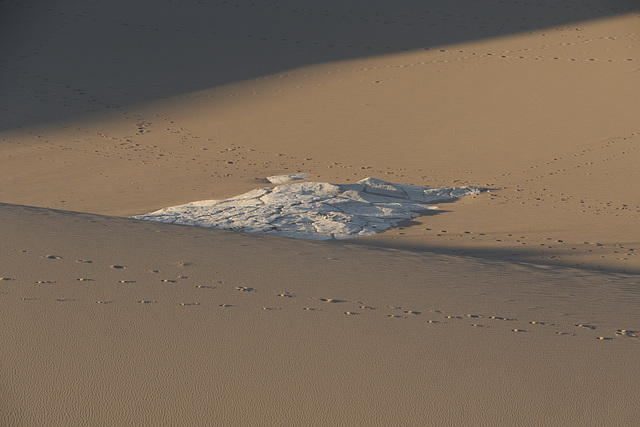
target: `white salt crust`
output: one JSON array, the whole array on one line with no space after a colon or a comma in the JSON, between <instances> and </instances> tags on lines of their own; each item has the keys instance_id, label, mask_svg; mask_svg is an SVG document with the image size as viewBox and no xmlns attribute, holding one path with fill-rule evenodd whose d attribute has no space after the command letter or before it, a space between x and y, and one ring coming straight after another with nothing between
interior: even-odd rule
<instances>
[{"instance_id":1,"label":"white salt crust","mask_svg":"<svg viewBox=\"0 0 640 427\"><path fill-rule=\"evenodd\" d=\"M481 193L483 188L473 186L437 188L395 184L372 178L366 178L354 184L337 184L318 182L310 182L283 184L272 188L260 188L228 199L199 201L162 209L148 214L131 217L136 219L262 233L298 238L321 240L332 239L345 239L370 235L387 230L402 221L417 217L422 212L438 208L426 203L453 199L463 196Z\"/></svg>"},{"instance_id":2,"label":"white salt crust","mask_svg":"<svg viewBox=\"0 0 640 427\"><path fill-rule=\"evenodd\" d=\"M308 179L308 175L303 173L299 174L292 174L286 175L272 176L265 178L271 183L276 184L280 184L292 181Z\"/></svg>"}]
</instances>

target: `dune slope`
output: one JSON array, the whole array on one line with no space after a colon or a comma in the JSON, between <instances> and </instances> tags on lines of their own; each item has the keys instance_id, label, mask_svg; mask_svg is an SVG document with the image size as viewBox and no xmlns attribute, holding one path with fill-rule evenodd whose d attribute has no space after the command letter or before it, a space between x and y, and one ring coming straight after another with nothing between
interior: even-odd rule
<instances>
[{"instance_id":1,"label":"dune slope","mask_svg":"<svg viewBox=\"0 0 640 427\"><path fill-rule=\"evenodd\" d=\"M274 425L637 425L639 339L640 167L638 5L631 1L509 1L401 2L392 8L381 2L110 1L28 2L17 0L0 3L0 254L0 425ZM314 241L132 220L127 217L201 200L224 199L272 185L267 177L306 173L310 181L352 184L369 177L404 185L439 187L480 186L491 191L447 202L386 232L347 241Z\"/></svg>"},{"instance_id":2,"label":"dune slope","mask_svg":"<svg viewBox=\"0 0 640 427\"><path fill-rule=\"evenodd\" d=\"M637 309L636 277L558 268L539 268L496 261L483 262L457 257L368 248L337 241L319 242L140 221L38 208L2 205L3 217L10 229L3 240L0 300L2 328L3 425L113 424L158 424L189 425L206 423L240 425L293 424L353 424L558 425L562 423L632 425L636 417L638 332Z\"/></svg>"}]
</instances>

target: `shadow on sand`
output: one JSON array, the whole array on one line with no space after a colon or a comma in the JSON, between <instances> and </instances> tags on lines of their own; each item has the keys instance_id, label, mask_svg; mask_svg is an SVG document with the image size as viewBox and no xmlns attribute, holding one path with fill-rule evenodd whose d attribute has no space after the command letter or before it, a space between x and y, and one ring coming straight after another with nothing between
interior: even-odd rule
<instances>
[{"instance_id":1,"label":"shadow on sand","mask_svg":"<svg viewBox=\"0 0 640 427\"><path fill-rule=\"evenodd\" d=\"M256 2L244 0L214 1L182 0L140 0L40 2L13 0L0 3L0 76L2 83L0 98L0 130L66 119L81 114L164 98L319 63L418 49L427 49L453 43L571 25L580 21L597 19L638 10L637 2L626 0L613 1L545 0L530 2L507 0L398 1L336 0L317 2L294 0Z\"/></svg>"}]
</instances>

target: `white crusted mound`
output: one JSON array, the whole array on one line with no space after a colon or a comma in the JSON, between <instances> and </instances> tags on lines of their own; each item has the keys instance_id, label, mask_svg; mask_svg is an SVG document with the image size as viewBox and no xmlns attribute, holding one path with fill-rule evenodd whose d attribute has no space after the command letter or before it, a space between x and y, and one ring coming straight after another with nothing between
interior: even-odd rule
<instances>
[{"instance_id":1,"label":"white crusted mound","mask_svg":"<svg viewBox=\"0 0 640 427\"><path fill-rule=\"evenodd\" d=\"M369 235L385 231L401 221L417 217L423 211L438 208L425 203L449 200L483 191L481 187L433 188L388 183L374 178L366 178L354 184L339 185L330 183L310 182L285 184L270 188L257 189L229 199L200 201L178 206L165 208L149 214L131 217L136 219L263 233L292 237L322 240L327 239L343 239Z\"/></svg>"},{"instance_id":2,"label":"white crusted mound","mask_svg":"<svg viewBox=\"0 0 640 427\"><path fill-rule=\"evenodd\" d=\"M308 179L308 175L304 173L300 173L302 174L292 174L286 175L272 176L265 178L271 183L276 184L280 184L291 181Z\"/></svg>"}]
</instances>

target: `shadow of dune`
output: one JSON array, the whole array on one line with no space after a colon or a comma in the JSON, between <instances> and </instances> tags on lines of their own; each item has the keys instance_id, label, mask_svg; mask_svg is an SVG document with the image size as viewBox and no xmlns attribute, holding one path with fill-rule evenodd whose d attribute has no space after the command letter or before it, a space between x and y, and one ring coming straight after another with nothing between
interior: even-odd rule
<instances>
[{"instance_id":1,"label":"shadow of dune","mask_svg":"<svg viewBox=\"0 0 640 427\"><path fill-rule=\"evenodd\" d=\"M172 240L176 238L203 239L223 248L227 245L242 246L268 245L270 254L277 254L284 249L299 253L327 248L339 248L372 251L369 253L409 253L420 257L425 255L424 262L428 262L428 254L450 256L489 263L505 263L543 269L564 275L568 269L634 278L627 291L634 295L640 295L640 290L635 279L640 275L640 269L629 266L624 268L588 263L576 264L571 258L571 254L563 249L552 250L500 248L495 247L443 246L436 243L413 244L400 240L394 241L363 238L318 241L285 237L260 233L241 232L188 225L169 224L155 221L142 221L114 216L14 204L0 202L0 211L7 226L5 249L17 244L24 246L28 244L57 243L60 234L73 230L74 238L95 241L95 233L107 233L109 238L120 239L124 236L137 236L130 240L143 247L151 235L162 234L170 235ZM405 221L399 227L411 227L411 221ZM118 227L118 232L112 235L110 229ZM429 214L436 215L445 212L429 211ZM26 230L37 230L37 232L26 232ZM557 255L553 260L549 255Z\"/></svg>"},{"instance_id":2,"label":"shadow of dune","mask_svg":"<svg viewBox=\"0 0 640 427\"><path fill-rule=\"evenodd\" d=\"M87 0L38 2L9 0L0 3L0 130L66 119L78 115L177 95L319 63L419 49L558 26L631 12L638 9L637 3L629 0L612 1L546 0L531 2L504 0L455 0L446 2L406 0L392 2L353 0L306 2L290 0L258 2L243 0L215 1L181 0L161 0L109 1Z\"/></svg>"},{"instance_id":3,"label":"shadow of dune","mask_svg":"<svg viewBox=\"0 0 640 427\"><path fill-rule=\"evenodd\" d=\"M625 267L613 266L606 263L599 263L594 261L577 263L573 257L577 254L565 249L546 250L542 249L500 248L493 246L478 247L462 246L443 246L435 242L431 243L417 244L408 243L401 240L396 241L368 239L354 239L334 242L338 244L354 247L365 247L378 250L405 251L417 254L430 254L447 255L490 262L497 261L522 264L544 268L570 269L636 276L640 275L640 269L630 265ZM639 292L636 286L634 292Z\"/></svg>"}]
</instances>

